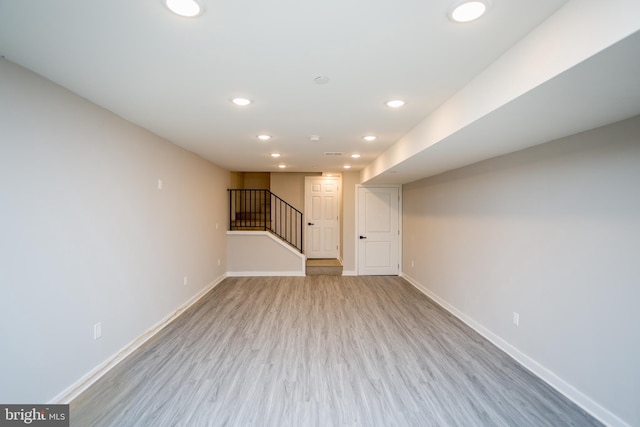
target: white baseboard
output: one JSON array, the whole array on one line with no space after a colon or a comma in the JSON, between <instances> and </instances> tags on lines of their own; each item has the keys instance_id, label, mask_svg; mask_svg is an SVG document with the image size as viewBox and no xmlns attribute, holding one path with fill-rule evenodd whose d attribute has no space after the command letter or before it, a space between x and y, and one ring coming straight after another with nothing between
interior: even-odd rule
<instances>
[{"instance_id":1,"label":"white baseboard","mask_svg":"<svg viewBox=\"0 0 640 427\"><path fill-rule=\"evenodd\" d=\"M357 272L355 271L344 271L344 269L342 275L345 276L357 276Z\"/></svg>"},{"instance_id":2,"label":"white baseboard","mask_svg":"<svg viewBox=\"0 0 640 427\"><path fill-rule=\"evenodd\" d=\"M600 405L545 367L510 344L506 341L466 315L405 273L401 273L401 276L416 288L446 310L483 336L541 379L604 424L613 427L629 427L629 425L617 416Z\"/></svg>"},{"instance_id":3,"label":"white baseboard","mask_svg":"<svg viewBox=\"0 0 640 427\"><path fill-rule=\"evenodd\" d=\"M227 272L228 277L261 277L284 276L298 276L303 277L306 275L304 271L243 271L238 272Z\"/></svg>"},{"instance_id":4,"label":"white baseboard","mask_svg":"<svg viewBox=\"0 0 640 427\"><path fill-rule=\"evenodd\" d=\"M139 348L146 342L161 330L168 325L185 311L226 278L228 274L223 274L200 291L176 310L157 323L144 333L125 346L121 350L101 364L86 374L49 401L49 404L69 404L76 397L108 372L125 358Z\"/></svg>"}]
</instances>

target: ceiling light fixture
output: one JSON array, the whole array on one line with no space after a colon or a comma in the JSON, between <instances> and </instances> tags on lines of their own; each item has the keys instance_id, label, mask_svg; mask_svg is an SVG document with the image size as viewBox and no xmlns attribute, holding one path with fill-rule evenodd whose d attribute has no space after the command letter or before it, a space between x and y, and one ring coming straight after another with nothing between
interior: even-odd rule
<instances>
[{"instance_id":1,"label":"ceiling light fixture","mask_svg":"<svg viewBox=\"0 0 640 427\"><path fill-rule=\"evenodd\" d=\"M174 13L181 16L186 17L194 17L199 15L202 13L202 9L199 3L194 0L165 0L164 2L168 9Z\"/></svg>"},{"instance_id":2,"label":"ceiling light fixture","mask_svg":"<svg viewBox=\"0 0 640 427\"><path fill-rule=\"evenodd\" d=\"M278 168L282 169L286 168L286 165L284 164L280 164L279 163Z\"/></svg>"},{"instance_id":3,"label":"ceiling light fixture","mask_svg":"<svg viewBox=\"0 0 640 427\"><path fill-rule=\"evenodd\" d=\"M364 136L363 139L369 142L371 142L375 140L376 140L377 137L373 135L366 135L368 136Z\"/></svg>"},{"instance_id":4,"label":"ceiling light fixture","mask_svg":"<svg viewBox=\"0 0 640 427\"><path fill-rule=\"evenodd\" d=\"M391 100L386 103L387 106L393 108L398 108L403 106L404 104L405 106L405 102L401 100Z\"/></svg>"},{"instance_id":5,"label":"ceiling light fixture","mask_svg":"<svg viewBox=\"0 0 640 427\"><path fill-rule=\"evenodd\" d=\"M271 153L270 156L274 158L277 158L281 156L281 154L279 153Z\"/></svg>"},{"instance_id":6,"label":"ceiling light fixture","mask_svg":"<svg viewBox=\"0 0 640 427\"><path fill-rule=\"evenodd\" d=\"M449 18L454 22L463 23L470 22L479 18L485 13L489 5L489 0L483 0L481 1L471 1L457 2L452 8L449 13Z\"/></svg>"},{"instance_id":7,"label":"ceiling light fixture","mask_svg":"<svg viewBox=\"0 0 640 427\"><path fill-rule=\"evenodd\" d=\"M327 84L330 80L328 77L324 76L319 76L314 79L314 81L315 83L320 85Z\"/></svg>"},{"instance_id":8,"label":"ceiling light fixture","mask_svg":"<svg viewBox=\"0 0 640 427\"><path fill-rule=\"evenodd\" d=\"M232 101L235 105L242 106L246 106L252 103L252 101L248 99L244 98L236 98L232 99Z\"/></svg>"},{"instance_id":9,"label":"ceiling light fixture","mask_svg":"<svg viewBox=\"0 0 640 427\"><path fill-rule=\"evenodd\" d=\"M314 142L318 142L320 140L320 136L316 135L310 135L310 138L309 136L310 141Z\"/></svg>"},{"instance_id":10,"label":"ceiling light fixture","mask_svg":"<svg viewBox=\"0 0 640 427\"><path fill-rule=\"evenodd\" d=\"M352 158L356 158L356 159L361 157L361 155L356 153L355 153L351 155Z\"/></svg>"},{"instance_id":11,"label":"ceiling light fixture","mask_svg":"<svg viewBox=\"0 0 640 427\"><path fill-rule=\"evenodd\" d=\"M267 141L271 139L271 136L266 134L261 134L257 136L257 138L263 141Z\"/></svg>"},{"instance_id":12,"label":"ceiling light fixture","mask_svg":"<svg viewBox=\"0 0 640 427\"><path fill-rule=\"evenodd\" d=\"M344 166L345 169L350 169L351 167L352 166L347 164L345 165Z\"/></svg>"}]
</instances>

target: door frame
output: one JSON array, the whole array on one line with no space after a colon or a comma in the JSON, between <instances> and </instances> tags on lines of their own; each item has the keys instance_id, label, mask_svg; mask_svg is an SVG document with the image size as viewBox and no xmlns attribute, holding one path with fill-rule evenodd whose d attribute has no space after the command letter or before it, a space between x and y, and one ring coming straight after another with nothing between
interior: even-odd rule
<instances>
[{"instance_id":1,"label":"door frame","mask_svg":"<svg viewBox=\"0 0 640 427\"><path fill-rule=\"evenodd\" d=\"M303 177L305 178L304 185L304 205L303 228L304 254L308 260L307 246L310 242L307 231L308 227L307 225L308 221L307 216L310 209L308 201L307 186L307 181L319 179L329 181L335 181L337 184L337 204L336 208L338 217L338 226L336 232L336 241L338 246L337 251L337 256L336 258L342 261L342 229L343 225L342 210L342 185L343 181L341 175L328 176L322 175L310 175Z\"/></svg>"},{"instance_id":2,"label":"door frame","mask_svg":"<svg viewBox=\"0 0 640 427\"><path fill-rule=\"evenodd\" d=\"M402 250L403 244L402 240L403 234L402 223L403 225L402 216L403 210L402 185L369 185L357 184L355 193L356 197L355 204L355 231L354 236L355 258L355 266L356 276L360 275L359 231L360 229L359 219L360 199L359 188L397 188L399 197L398 204L398 228L399 232L398 241L398 276L403 276L403 263Z\"/></svg>"}]
</instances>

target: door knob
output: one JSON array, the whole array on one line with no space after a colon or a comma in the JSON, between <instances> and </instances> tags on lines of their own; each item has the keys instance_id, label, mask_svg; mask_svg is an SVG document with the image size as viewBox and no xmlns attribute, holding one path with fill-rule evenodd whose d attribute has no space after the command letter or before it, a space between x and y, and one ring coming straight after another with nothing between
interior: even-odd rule
<instances>
[{"instance_id":1,"label":"door knob","mask_svg":"<svg viewBox=\"0 0 640 427\"><path fill-rule=\"evenodd\" d=\"M316 225L313 223L309 222L308 225L311 226Z\"/></svg>"},{"instance_id":2,"label":"door knob","mask_svg":"<svg viewBox=\"0 0 640 427\"><path fill-rule=\"evenodd\" d=\"M360 239L365 239L368 237L364 236L359 236Z\"/></svg>"}]
</instances>

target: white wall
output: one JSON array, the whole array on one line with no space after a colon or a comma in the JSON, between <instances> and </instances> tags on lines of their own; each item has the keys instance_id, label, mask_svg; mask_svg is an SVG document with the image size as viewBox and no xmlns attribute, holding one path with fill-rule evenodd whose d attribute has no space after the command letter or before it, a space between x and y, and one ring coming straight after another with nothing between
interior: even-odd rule
<instances>
[{"instance_id":1,"label":"white wall","mask_svg":"<svg viewBox=\"0 0 640 427\"><path fill-rule=\"evenodd\" d=\"M228 172L8 61L0 59L0 297L3 303L0 312L0 403L47 402L208 286L225 275ZM93 341L93 324L102 321L103 338ZM157 190L157 179L163 179L163 190ZM187 286L183 285L183 276L189 277Z\"/></svg>"},{"instance_id":2,"label":"white wall","mask_svg":"<svg viewBox=\"0 0 640 427\"><path fill-rule=\"evenodd\" d=\"M269 232L243 231L227 231L227 263L229 276L305 276L305 257L292 247Z\"/></svg>"},{"instance_id":3,"label":"white wall","mask_svg":"<svg viewBox=\"0 0 640 427\"><path fill-rule=\"evenodd\" d=\"M343 275L356 275L356 259L355 255L356 245L355 241L356 231L356 211L355 207L356 201L356 185L360 183L360 172L342 172L342 241Z\"/></svg>"},{"instance_id":4,"label":"white wall","mask_svg":"<svg viewBox=\"0 0 640 427\"><path fill-rule=\"evenodd\" d=\"M640 297L640 116L626 121L483 162L406 185L403 190L404 272L414 282L513 347L577 390L573 397L585 396L588 408L614 424L617 416L631 425L640 425L640 321L637 314ZM512 312L520 313L520 327L512 325Z\"/></svg>"},{"instance_id":5,"label":"white wall","mask_svg":"<svg viewBox=\"0 0 640 427\"><path fill-rule=\"evenodd\" d=\"M638 111L628 105L628 99L634 99L634 95L613 97L614 88L606 83L607 78L624 78L621 73L603 74L600 91L592 91L583 86L594 71L572 74L578 65L596 57L609 47L640 31L640 3L636 0L571 0L513 46L372 162L362 172L362 181L366 183L396 183L404 173L409 176L431 176L437 171L447 171L454 165L470 164L472 159L489 158L520 148L530 147L546 140L573 133L586 128L577 117L589 117L601 124L614 122L614 117L629 117L632 113L621 115L610 115L610 111ZM572 76L571 82L558 91L558 87L548 84L561 76ZM593 102L602 96L619 100L619 104L602 108L603 103ZM505 141L503 136L516 133L523 136L519 140ZM504 118L499 126L490 126L496 116ZM478 150L478 138L489 142L482 150ZM383 173L395 168L398 174L387 175ZM467 137L470 130L476 133L476 138ZM416 159L420 159L420 168L414 168ZM540 100L548 102L540 109ZM566 111L567 105L577 111ZM531 96L538 101L526 101ZM526 127L528 132L523 132L522 127ZM520 122L523 117L529 120Z\"/></svg>"}]
</instances>

